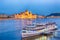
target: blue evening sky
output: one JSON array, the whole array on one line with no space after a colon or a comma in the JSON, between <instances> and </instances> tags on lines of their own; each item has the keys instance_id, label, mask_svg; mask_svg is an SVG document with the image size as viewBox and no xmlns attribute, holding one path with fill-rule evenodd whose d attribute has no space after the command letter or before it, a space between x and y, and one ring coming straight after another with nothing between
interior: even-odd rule
<instances>
[{"instance_id":1,"label":"blue evening sky","mask_svg":"<svg viewBox=\"0 0 60 40\"><path fill-rule=\"evenodd\" d=\"M34 14L45 15L49 15L51 13L60 12L60 0L0 0L0 14L8 14L9 15L19 13L25 11L27 9L33 13Z\"/></svg>"}]
</instances>

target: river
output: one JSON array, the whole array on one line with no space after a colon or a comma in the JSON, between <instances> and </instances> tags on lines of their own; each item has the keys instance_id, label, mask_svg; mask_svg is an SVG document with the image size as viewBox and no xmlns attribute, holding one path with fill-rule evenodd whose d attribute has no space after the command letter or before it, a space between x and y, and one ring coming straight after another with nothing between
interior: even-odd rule
<instances>
[{"instance_id":1,"label":"river","mask_svg":"<svg viewBox=\"0 0 60 40\"><path fill-rule=\"evenodd\" d=\"M43 23L52 22L56 22L58 29L59 31L60 27L60 18L46 18L44 19L30 19L32 20L24 19L7 19L3 20L5 19L1 20L0 21L0 40L22 40L22 34L21 36L22 31L21 33L22 27L24 27L28 25L28 24L37 23ZM55 35L47 35L49 36L41 35L28 38L25 39L27 40L59 40L60 38L59 34L60 36L59 32L56 32ZM24 38L23 40L25 40Z\"/></svg>"}]
</instances>

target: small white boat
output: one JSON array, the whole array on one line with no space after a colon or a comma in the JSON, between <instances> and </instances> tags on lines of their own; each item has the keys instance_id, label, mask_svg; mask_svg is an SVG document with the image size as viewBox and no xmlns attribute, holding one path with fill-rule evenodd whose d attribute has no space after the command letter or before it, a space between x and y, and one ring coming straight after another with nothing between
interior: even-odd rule
<instances>
[{"instance_id":1,"label":"small white boat","mask_svg":"<svg viewBox=\"0 0 60 40\"><path fill-rule=\"evenodd\" d=\"M49 24L41 25L28 26L22 30L22 38L27 37L38 35L44 33L49 33L54 32L55 29L57 29L57 27L55 23L47 23Z\"/></svg>"}]
</instances>

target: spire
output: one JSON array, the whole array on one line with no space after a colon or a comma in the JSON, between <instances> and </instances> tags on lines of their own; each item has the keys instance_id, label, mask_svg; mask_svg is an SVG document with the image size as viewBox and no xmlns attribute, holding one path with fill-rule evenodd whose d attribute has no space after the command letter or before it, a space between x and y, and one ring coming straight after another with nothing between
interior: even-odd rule
<instances>
[{"instance_id":1,"label":"spire","mask_svg":"<svg viewBox=\"0 0 60 40\"><path fill-rule=\"evenodd\" d=\"M28 12L28 10L24 11L27 12Z\"/></svg>"},{"instance_id":2,"label":"spire","mask_svg":"<svg viewBox=\"0 0 60 40\"><path fill-rule=\"evenodd\" d=\"M32 14L31 10L29 13L30 14Z\"/></svg>"}]
</instances>

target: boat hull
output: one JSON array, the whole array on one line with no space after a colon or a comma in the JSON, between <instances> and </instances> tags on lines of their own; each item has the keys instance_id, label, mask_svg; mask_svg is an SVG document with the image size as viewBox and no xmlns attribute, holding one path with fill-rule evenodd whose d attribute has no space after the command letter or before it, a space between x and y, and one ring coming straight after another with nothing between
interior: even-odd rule
<instances>
[{"instance_id":1,"label":"boat hull","mask_svg":"<svg viewBox=\"0 0 60 40\"><path fill-rule=\"evenodd\" d=\"M33 32L29 33L22 33L22 38L29 37L42 34L49 34L54 33L57 28L53 28L55 29L45 29L38 31Z\"/></svg>"}]
</instances>

